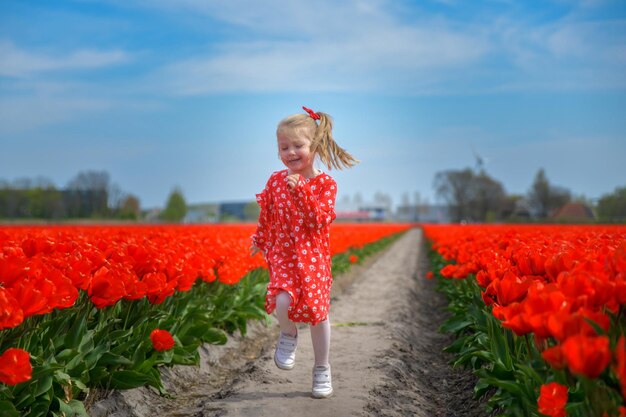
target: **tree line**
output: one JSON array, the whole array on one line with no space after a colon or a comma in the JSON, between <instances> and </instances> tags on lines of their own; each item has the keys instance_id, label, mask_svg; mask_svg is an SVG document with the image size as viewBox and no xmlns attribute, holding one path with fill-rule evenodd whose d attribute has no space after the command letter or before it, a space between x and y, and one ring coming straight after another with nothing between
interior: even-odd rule
<instances>
[{"instance_id":1,"label":"tree line","mask_svg":"<svg viewBox=\"0 0 626 417\"><path fill-rule=\"evenodd\" d=\"M89 218L94 219L120 219L137 220L141 218L140 200L135 195L122 191L119 186L111 182L109 174L104 171L82 171L70 180L64 188L57 188L50 180L40 177L35 179L21 178L10 183L0 179L0 219L34 219L55 220ZM545 221L559 208L568 202L585 199L573 196L570 190L550 183L543 168L538 171L526 195L508 194L501 182L491 176L483 169L466 168L462 170L450 170L438 172L435 176L433 185L437 196L447 204L451 221L487 222L492 221L523 221L530 220ZM596 202L583 201L594 210L598 222L626 222L626 185L599 198ZM187 212L187 206L181 189L175 187L170 194L159 219L170 222L181 222ZM256 204L251 204L251 209L258 211Z\"/></svg>"},{"instance_id":2,"label":"tree line","mask_svg":"<svg viewBox=\"0 0 626 417\"><path fill-rule=\"evenodd\" d=\"M548 219L560 208L568 202L579 201L594 209L597 222L626 222L626 187L617 188L614 192L604 195L595 202L587 200L583 197L574 197L569 189L550 183L543 168L538 171L526 195L507 194L501 182L487 174L483 168L476 170L468 168L461 170L450 170L438 172L435 176L433 184L437 196L447 204L452 221L486 222L493 221L518 221L531 220L544 221Z\"/></svg>"},{"instance_id":3,"label":"tree line","mask_svg":"<svg viewBox=\"0 0 626 417\"><path fill-rule=\"evenodd\" d=\"M111 182L109 174L104 171L82 171L70 180L64 188L57 188L50 180L40 177L35 179L23 178L11 182L0 180L0 218L17 219L40 219L53 220L82 218L113 219L138 219L140 215L140 201L138 197L122 191L119 186Z\"/></svg>"}]
</instances>

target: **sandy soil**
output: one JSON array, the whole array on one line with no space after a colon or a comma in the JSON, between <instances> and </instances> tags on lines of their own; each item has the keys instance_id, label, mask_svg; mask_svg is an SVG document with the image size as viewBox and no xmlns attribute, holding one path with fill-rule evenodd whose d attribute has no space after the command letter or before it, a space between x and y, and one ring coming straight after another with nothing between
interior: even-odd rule
<instances>
[{"instance_id":1,"label":"sandy soil","mask_svg":"<svg viewBox=\"0 0 626 417\"><path fill-rule=\"evenodd\" d=\"M424 278L428 263L422 251L421 230L415 229L407 233L384 252L335 279L331 304L332 337L331 342L331 360L334 394L331 398L321 400L310 397L313 356L308 326L300 326L296 368L290 371L278 370L273 361L273 349L278 330L274 320L269 326L253 325L247 337L232 337L226 346L208 346L202 349L200 367L174 367L163 370L164 381L170 393L170 398L161 397L151 389L145 388L112 393L91 406L90 412L93 417L186 416L277 416L294 413L301 417L314 416L484 416L481 405L472 398L473 378L465 372L452 370L447 363L451 358L440 351L452 340L436 331L445 316L445 302L433 289L434 283Z\"/></svg>"}]
</instances>

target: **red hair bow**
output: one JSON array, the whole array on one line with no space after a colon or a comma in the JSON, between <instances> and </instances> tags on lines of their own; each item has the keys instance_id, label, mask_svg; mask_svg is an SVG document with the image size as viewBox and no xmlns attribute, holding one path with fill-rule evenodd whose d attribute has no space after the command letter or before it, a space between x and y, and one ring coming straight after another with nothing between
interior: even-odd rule
<instances>
[{"instance_id":1,"label":"red hair bow","mask_svg":"<svg viewBox=\"0 0 626 417\"><path fill-rule=\"evenodd\" d=\"M301 107L309 114L311 118L315 120L319 120L320 118L320 116L312 110L304 106Z\"/></svg>"}]
</instances>

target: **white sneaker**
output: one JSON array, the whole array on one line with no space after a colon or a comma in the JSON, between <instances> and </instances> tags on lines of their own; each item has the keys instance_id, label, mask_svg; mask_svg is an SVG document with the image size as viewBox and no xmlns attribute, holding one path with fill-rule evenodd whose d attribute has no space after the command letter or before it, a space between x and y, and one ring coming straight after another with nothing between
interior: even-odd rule
<instances>
[{"instance_id":1,"label":"white sneaker","mask_svg":"<svg viewBox=\"0 0 626 417\"><path fill-rule=\"evenodd\" d=\"M294 367L295 363L295 356L297 345L297 334L295 337L287 336L281 332L277 343L274 358L275 363L278 368L285 370L290 370Z\"/></svg>"},{"instance_id":2,"label":"white sneaker","mask_svg":"<svg viewBox=\"0 0 626 417\"><path fill-rule=\"evenodd\" d=\"M313 379L312 396L315 398L326 398L332 396L333 390L331 380L331 372L330 365L326 366L314 366L313 371Z\"/></svg>"}]
</instances>

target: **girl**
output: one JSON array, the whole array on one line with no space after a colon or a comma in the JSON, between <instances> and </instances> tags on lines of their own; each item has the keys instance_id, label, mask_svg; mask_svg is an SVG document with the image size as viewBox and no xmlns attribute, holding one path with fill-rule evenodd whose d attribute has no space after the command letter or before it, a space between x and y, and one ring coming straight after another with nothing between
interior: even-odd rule
<instances>
[{"instance_id":1,"label":"girl","mask_svg":"<svg viewBox=\"0 0 626 417\"><path fill-rule=\"evenodd\" d=\"M351 167L359 161L337 145L332 136L332 120L329 115L302 107L309 114L296 114L283 119L277 126L278 155L287 169L272 173L263 191L255 196L261 208L257 230L252 237L252 255L262 250L268 265L270 276L266 298L266 310L269 315L275 310L281 331L273 359L280 369L289 370L294 367L298 339L297 322L310 324L311 336L315 359L313 378L312 397L324 398L333 394L329 361L330 334L329 307L332 280L329 235L330 224L335 218L334 208L337 189L336 183L331 176L314 167L314 160L317 155L329 169Z\"/></svg>"}]
</instances>

